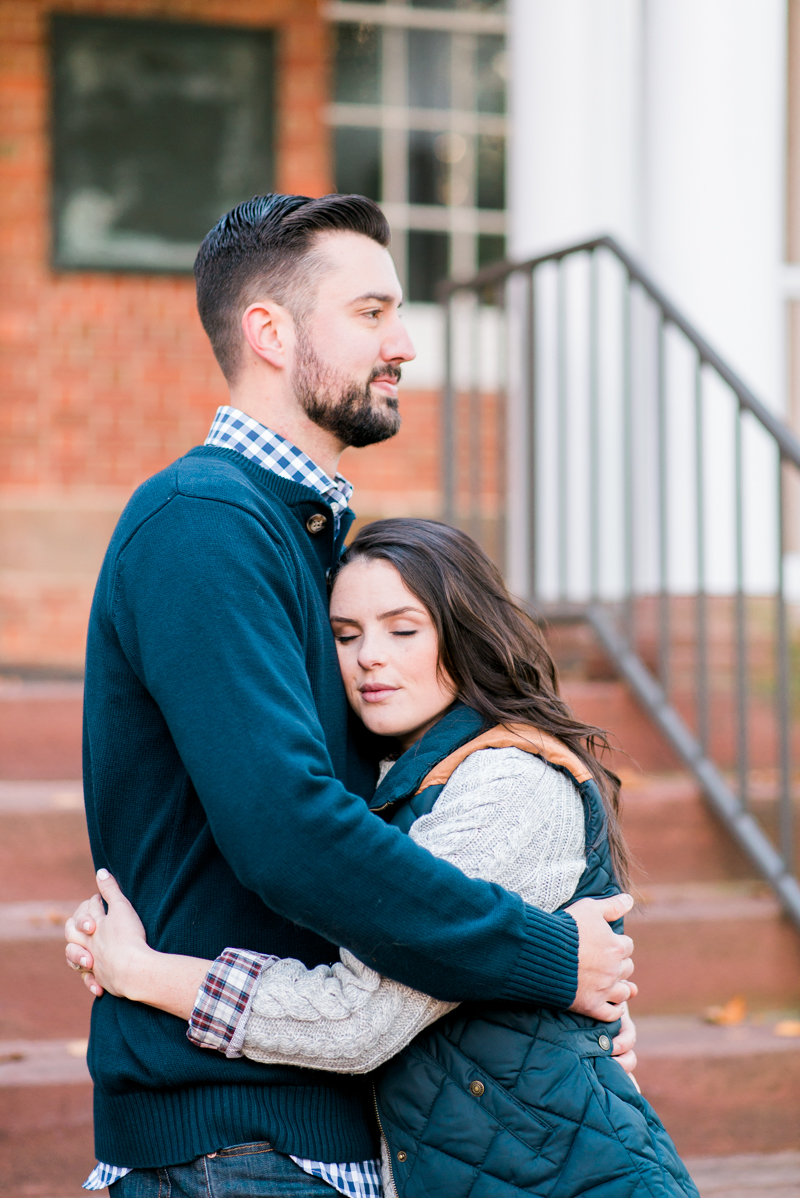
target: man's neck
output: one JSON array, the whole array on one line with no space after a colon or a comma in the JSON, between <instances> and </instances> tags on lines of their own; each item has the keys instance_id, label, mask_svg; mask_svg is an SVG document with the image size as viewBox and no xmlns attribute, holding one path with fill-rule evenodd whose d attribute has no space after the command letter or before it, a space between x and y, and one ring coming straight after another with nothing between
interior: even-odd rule
<instances>
[{"instance_id":1,"label":"man's neck","mask_svg":"<svg viewBox=\"0 0 800 1198\"><path fill-rule=\"evenodd\" d=\"M253 393L251 389L230 387L230 405L236 408L286 439L307 455L311 460L331 478L336 476L341 455L345 447L336 437L312 422L295 401L290 403L269 399Z\"/></svg>"}]
</instances>

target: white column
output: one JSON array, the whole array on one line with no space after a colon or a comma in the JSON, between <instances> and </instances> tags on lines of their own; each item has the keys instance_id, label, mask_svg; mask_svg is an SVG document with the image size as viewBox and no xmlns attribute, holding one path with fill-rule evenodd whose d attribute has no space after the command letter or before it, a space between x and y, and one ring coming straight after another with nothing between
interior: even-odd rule
<instances>
[{"instance_id":1,"label":"white column","mask_svg":"<svg viewBox=\"0 0 800 1198\"><path fill-rule=\"evenodd\" d=\"M657 280L768 405L783 410L783 306L779 288L784 239L786 0L644 0L645 100L643 250L645 261Z\"/></svg>"},{"instance_id":2,"label":"white column","mask_svg":"<svg viewBox=\"0 0 800 1198\"><path fill-rule=\"evenodd\" d=\"M640 0L510 0L510 110L512 125L510 165L510 250L514 257L530 256L540 250L605 233L616 234L629 248L638 248L640 219Z\"/></svg>"},{"instance_id":3,"label":"white column","mask_svg":"<svg viewBox=\"0 0 800 1198\"><path fill-rule=\"evenodd\" d=\"M510 106L511 128L509 171L510 220L509 255L520 260L559 246L610 233L635 250L640 240L641 39L641 0L510 0ZM507 524L507 575L512 589L523 594L529 563L527 426L520 379L509 377L508 477L517 500L509 505ZM580 505L585 500L586 476L578 467L569 481L572 498ZM540 419L552 425L554 394L540 394ZM545 546L548 521L538 502L539 544ZM550 588L545 576L553 573L538 560L539 587ZM542 448L540 474L547 470L549 450ZM581 374L583 366L572 354L571 369ZM571 551L570 575L581 550Z\"/></svg>"}]
</instances>

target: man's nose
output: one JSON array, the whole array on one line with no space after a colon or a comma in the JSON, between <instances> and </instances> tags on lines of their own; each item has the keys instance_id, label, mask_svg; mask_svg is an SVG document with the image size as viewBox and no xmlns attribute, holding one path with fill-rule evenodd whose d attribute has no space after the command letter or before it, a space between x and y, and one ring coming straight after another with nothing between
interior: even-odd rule
<instances>
[{"instance_id":1,"label":"man's nose","mask_svg":"<svg viewBox=\"0 0 800 1198\"><path fill-rule=\"evenodd\" d=\"M398 364L413 360L416 356L416 351L412 341L403 323L398 319L391 335L385 338L382 347L382 359L387 362L394 362Z\"/></svg>"}]
</instances>

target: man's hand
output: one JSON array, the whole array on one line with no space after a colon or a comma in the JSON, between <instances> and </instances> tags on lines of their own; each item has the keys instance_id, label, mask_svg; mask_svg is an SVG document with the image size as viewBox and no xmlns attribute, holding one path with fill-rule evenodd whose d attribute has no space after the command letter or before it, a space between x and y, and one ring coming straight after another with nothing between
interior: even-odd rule
<instances>
[{"instance_id":1,"label":"man's hand","mask_svg":"<svg viewBox=\"0 0 800 1198\"><path fill-rule=\"evenodd\" d=\"M579 940L578 988L571 1010L610 1023L621 1016L618 1004L624 1003L639 991L634 982L628 981L634 967L631 958L634 943L628 936L615 934L608 924L625 915L634 906L631 895L621 894L607 899L581 899L566 909L578 926Z\"/></svg>"}]
</instances>

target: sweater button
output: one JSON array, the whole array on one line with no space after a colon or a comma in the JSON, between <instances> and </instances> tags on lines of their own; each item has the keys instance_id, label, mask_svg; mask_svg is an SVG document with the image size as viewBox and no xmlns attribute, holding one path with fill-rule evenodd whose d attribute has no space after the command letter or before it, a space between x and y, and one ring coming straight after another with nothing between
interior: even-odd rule
<instances>
[{"instance_id":1,"label":"sweater button","mask_svg":"<svg viewBox=\"0 0 800 1198\"><path fill-rule=\"evenodd\" d=\"M607 1035L603 1034L598 1039L598 1044L602 1050L607 1051L611 1046L611 1041Z\"/></svg>"},{"instance_id":2,"label":"sweater button","mask_svg":"<svg viewBox=\"0 0 800 1198\"><path fill-rule=\"evenodd\" d=\"M316 535L322 531L327 525L327 517L321 513L315 513L310 516L306 522L306 528L311 535Z\"/></svg>"},{"instance_id":3,"label":"sweater button","mask_svg":"<svg viewBox=\"0 0 800 1198\"><path fill-rule=\"evenodd\" d=\"M485 1086L480 1080L475 1080L470 1083L469 1088L471 1094L476 1097L479 1097L483 1095L485 1091Z\"/></svg>"},{"instance_id":4,"label":"sweater button","mask_svg":"<svg viewBox=\"0 0 800 1198\"><path fill-rule=\"evenodd\" d=\"M397 1152L397 1158L398 1162L403 1163L407 1160L407 1152L401 1150Z\"/></svg>"}]
</instances>

